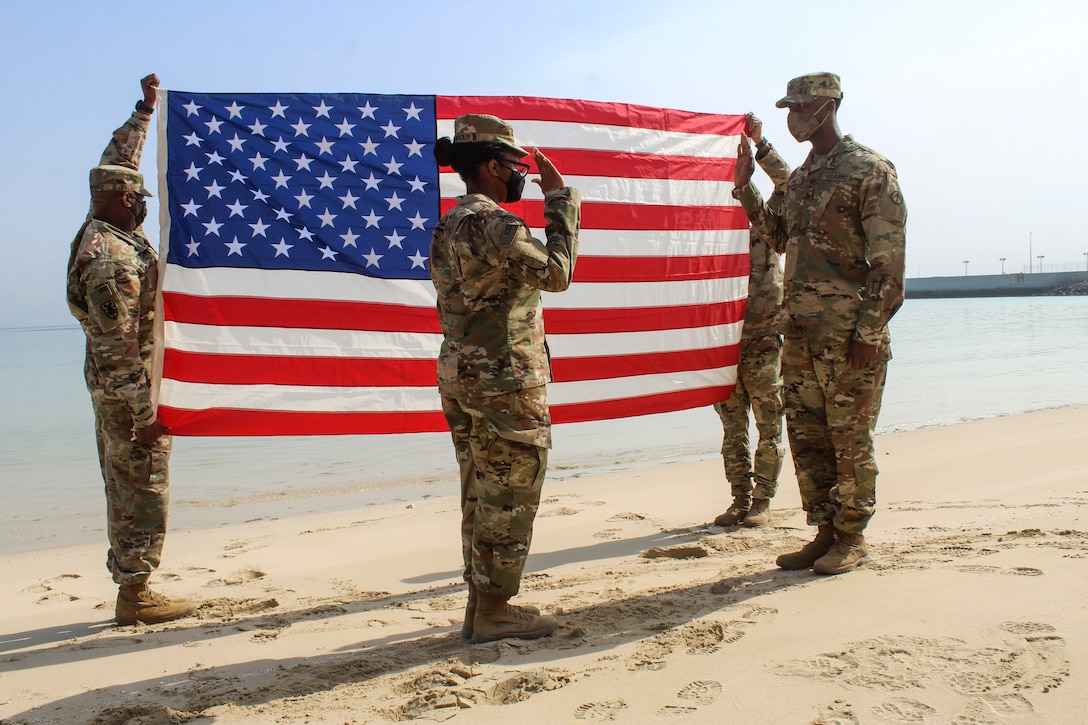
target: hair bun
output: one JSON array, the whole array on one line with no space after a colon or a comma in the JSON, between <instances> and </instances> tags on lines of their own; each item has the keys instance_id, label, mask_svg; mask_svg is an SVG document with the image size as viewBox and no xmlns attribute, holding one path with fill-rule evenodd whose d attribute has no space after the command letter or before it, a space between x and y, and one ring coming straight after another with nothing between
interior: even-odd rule
<instances>
[{"instance_id":1,"label":"hair bun","mask_svg":"<svg viewBox=\"0 0 1088 725\"><path fill-rule=\"evenodd\" d=\"M443 137L436 140L434 148L434 156L439 166L452 166L453 144L449 137Z\"/></svg>"}]
</instances>

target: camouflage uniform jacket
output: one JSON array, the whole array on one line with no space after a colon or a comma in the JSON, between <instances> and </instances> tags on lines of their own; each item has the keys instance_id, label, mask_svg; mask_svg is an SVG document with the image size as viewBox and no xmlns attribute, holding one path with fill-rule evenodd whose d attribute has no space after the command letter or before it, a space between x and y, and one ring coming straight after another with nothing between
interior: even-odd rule
<instances>
[{"instance_id":1,"label":"camouflage uniform jacket","mask_svg":"<svg viewBox=\"0 0 1088 725\"><path fill-rule=\"evenodd\" d=\"M778 333L776 319L782 304L783 296L783 278L778 253L753 229L750 233L750 269L747 306L742 335L742 340L754 339ZM776 185L770 203L776 209L785 184L789 177L789 167L768 142L756 160Z\"/></svg>"},{"instance_id":2,"label":"camouflage uniform jacket","mask_svg":"<svg viewBox=\"0 0 1088 725\"><path fill-rule=\"evenodd\" d=\"M430 253L430 273L437 292L437 310L444 338L438 360L438 380L444 390L488 394L506 393L543 385L552 379L544 332L540 291L563 291L571 284L577 253L581 195L576 189L565 187L545 193L546 243L533 239L523 219L505 210L484 194L469 194L458 198L458 205L445 214L434 231Z\"/></svg>"},{"instance_id":3,"label":"camouflage uniform jacket","mask_svg":"<svg viewBox=\"0 0 1088 725\"><path fill-rule=\"evenodd\" d=\"M788 251L786 304L788 308L787 335L814 338L851 339L882 348L887 356L890 338L886 324L902 304L904 286L906 209L893 165L885 158L845 136L827 155L817 158L811 154L789 178L779 211L763 204L757 188L750 184L734 191L756 229L778 252Z\"/></svg>"},{"instance_id":4,"label":"camouflage uniform jacket","mask_svg":"<svg viewBox=\"0 0 1088 725\"><path fill-rule=\"evenodd\" d=\"M88 388L101 390L108 399L123 401L131 412L135 427L145 427L155 421L155 412L151 399L151 382L154 350L153 328L158 284L157 255L140 228L130 234L89 216L72 244L67 274L67 299L70 311L82 326L87 338L85 372ZM116 164L138 169L151 115L134 112L129 120L115 132L99 164Z\"/></svg>"}]
</instances>

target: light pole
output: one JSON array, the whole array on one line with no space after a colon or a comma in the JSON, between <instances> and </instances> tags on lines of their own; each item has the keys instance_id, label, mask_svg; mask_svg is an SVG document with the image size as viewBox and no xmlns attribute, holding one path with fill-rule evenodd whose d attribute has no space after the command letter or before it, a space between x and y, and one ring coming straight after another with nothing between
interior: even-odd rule
<instances>
[{"instance_id":1,"label":"light pole","mask_svg":"<svg viewBox=\"0 0 1088 725\"><path fill-rule=\"evenodd\" d=\"M1088 271L1088 252L1084 252L1083 255L1085 256L1086 260L1086 271Z\"/></svg>"},{"instance_id":2,"label":"light pole","mask_svg":"<svg viewBox=\"0 0 1088 725\"><path fill-rule=\"evenodd\" d=\"M1040 260L1039 263L1039 272L1042 273L1043 271L1043 264L1042 260L1044 259L1045 255L1037 255L1036 258Z\"/></svg>"},{"instance_id":3,"label":"light pole","mask_svg":"<svg viewBox=\"0 0 1088 725\"><path fill-rule=\"evenodd\" d=\"M1003 275L1005 272L1004 267L1004 263L1006 260L1005 256L1001 258L998 259L1001 263L1001 274ZM1088 253L1086 253L1086 256L1088 256Z\"/></svg>"},{"instance_id":4,"label":"light pole","mask_svg":"<svg viewBox=\"0 0 1088 725\"><path fill-rule=\"evenodd\" d=\"M969 260L963 260L963 262L965 269L965 276L969 275L968 274L968 268Z\"/></svg>"},{"instance_id":5,"label":"light pole","mask_svg":"<svg viewBox=\"0 0 1088 725\"><path fill-rule=\"evenodd\" d=\"M1033 252L1032 247L1032 238L1033 232L1029 232L1029 274L1033 272L1032 265L1032 256Z\"/></svg>"}]
</instances>

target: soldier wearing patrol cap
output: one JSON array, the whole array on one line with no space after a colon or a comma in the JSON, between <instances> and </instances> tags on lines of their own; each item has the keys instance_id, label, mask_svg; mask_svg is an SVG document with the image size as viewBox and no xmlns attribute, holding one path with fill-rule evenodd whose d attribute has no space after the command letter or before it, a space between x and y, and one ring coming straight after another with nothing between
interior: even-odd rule
<instances>
[{"instance_id":1,"label":"soldier wearing patrol cap","mask_svg":"<svg viewBox=\"0 0 1088 725\"><path fill-rule=\"evenodd\" d=\"M437 368L443 410L451 432L460 471L464 573L469 593L462 635L474 642L547 636L559 626L557 620L533 607L508 603L518 592L541 493L551 441L550 418L545 385L552 377L544 335L540 291L560 292L570 286L577 254L580 208L580 192L567 186L551 161L538 150L533 153L544 198L545 240L534 239L524 220L499 205L520 200L529 166L520 160L529 153L516 143L511 125L493 115L469 114L456 119L453 138L440 138L433 153L440 166L451 166L464 181L467 193L442 217L433 233L429 263L443 338Z\"/></svg>"},{"instance_id":2,"label":"soldier wearing patrol cap","mask_svg":"<svg viewBox=\"0 0 1088 725\"><path fill-rule=\"evenodd\" d=\"M782 340L777 324L783 296L783 278L779 255L753 229L749 241L749 278L747 303L737 363L737 380L734 390L728 399L713 405L723 425L723 441L721 450L726 478L730 485L733 501L727 510L714 519L714 524L725 527L737 525L760 527L770 524L770 504L776 493L785 454L783 442L783 383L781 375ZM762 133L762 120L750 113L746 116L745 135L753 141L757 149L755 159L776 186L771 202L777 205L790 174L790 168ZM755 421L758 436L753 452L749 439L749 413Z\"/></svg>"},{"instance_id":3,"label":"soldier wearing patrol cap","mask_svg":"<svg viewBox=\"0 0 1088 725\"><path fill-rule=\"evenodd\" d=\"M780 208L765 205L757 188L750 181L754 166L748 141L743 138L735 170L735 191L755 229L780 252L787 252L787 284L784 295L784 332L783 371L787 428L802 500L810 524L818 527L817 537L799 551L779 556L779 567L835 574L851 571L869 558L863 532L875 511L877 470L873 437L891 352L888 323L903 302L906 209L893 165L882 156L840 133L836 114L843 97L839 76L831 73L812 73L792 79L776 107L790 109L786 124L796 140L813 144L810 155L790 176Z\"/></svg>"},{"instance_id":4,"label":"soldier wearing patrol cap","mask_svg":"<svg viewBox=\"0 0 1088 725\"><path fill-rule=\"evenodd\" d=\"M150 575L160 562L166 527L168 499L168 460L172 442L157 419L151 391L154 345L153 332L158 288L157 255L140 227L147 213L146 198L151 196L138 169L155 102L159 80L153 73L140 81L143 95L128 121L115 132L98 165L90 171L91 213L72 243L67 276L67 302L87 337L85 377L95 414L97 449L106 491L109 547L106 564L119 588L115 611L117 624L156 623L190 615L198 605L185 599L169 599L146 586Z\"/></svg>"}]
</instances>

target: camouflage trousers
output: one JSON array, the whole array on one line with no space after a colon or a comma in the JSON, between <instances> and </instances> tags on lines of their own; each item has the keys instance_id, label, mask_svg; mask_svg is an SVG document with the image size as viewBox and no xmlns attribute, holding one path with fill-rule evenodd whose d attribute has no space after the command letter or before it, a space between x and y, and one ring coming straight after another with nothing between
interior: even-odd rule
<instances>
[{"instance_id":1,"label":"camouflage trousers","mask_svg":"<svg viewBox=\"0 0 1088 725\"><path fill-rule=\"evenodd\" d=\"M878 360L860 371L848 366L849 339L829 343L797 337L786 337L783 359L787 429L804 510L810 525L832 524L840 531L861 533L875 512L877 468L875 460L874 433L886 377L887 359Z\"/></svg>"},{"instance_id":2,"label":"camouflage trousers","mask_svg":"<svg viewBox=\"0 0 1088 725\"><path fill-rule=\"evenodd\" d=\"M741 340L737 369L737 385L728 400L714 405L722 423L724 433L721 451L727 480L734 498L774 498L785 454L782 437L783 387L781 372L782 339L776 334ZM749 409L754 417L759 437L753 458L749 441Z\"/></svg>"},{"instance_id":3,"label":"camouflage trousers","mask_svg":"<svg viewBox=\"0 0 1088 725\"><path fill-rule=\"evenodd\" d=\"M168 461L172 442L170 436L163 436L149 447L132 440L132 415L125 404L106 398L100 390L90 389L96 421L96 440L101 471L105 486L109 548L106 562L115 583L125 585L146 582L152 572L160 563L166 530L169 493Z\"/></svg>"},{"instance_id":4,"label":"camouflage trousers","mask_svg":"<svg viewBox=\"0 0 1088 725\"><path fill-rule=\"evenodd\" d=\"M443 411L450 429L460 471L462 520L461 531L465 580L474 584L482 593L509 598L517 594L529 549L546 470L548 449L551 444L550 419L545 386L540 386L507 394L484 396L442 391Z\"/></svg>"}]
</instances>

